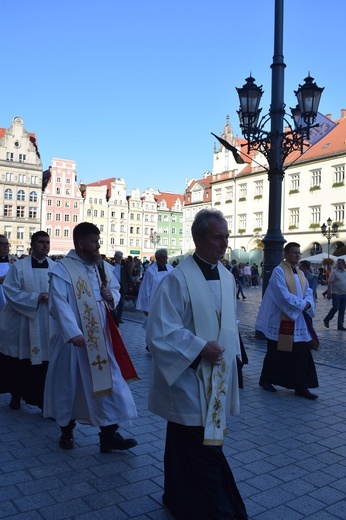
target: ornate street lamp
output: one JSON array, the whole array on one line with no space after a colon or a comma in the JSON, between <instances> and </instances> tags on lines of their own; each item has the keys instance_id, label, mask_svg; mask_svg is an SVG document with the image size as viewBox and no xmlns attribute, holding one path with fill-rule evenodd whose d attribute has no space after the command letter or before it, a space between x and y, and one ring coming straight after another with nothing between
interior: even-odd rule
<instances>
[{"instance_id":1,"label":"ornate street lamp","mask_svg":"<svg viewBox=\"0 0 346 520\"><path fill-rule=\"evenodd\" d=\"M327 223L327 227L325 223L321 226L321 232L323 236L327 238L328 246L328 260L330 256L330 245L331 239L332 237L336 237L338 233L338 226L335 222L332 226L332 219L328 217Z\"/></svg>"},{"instance_id":2,"label":"ornate street lamp","mask_svg":"<svg viewBox=\"0 0 346 520\"><path fill-rule=\"evenodd\" d=\"M241 130L247 142L248 153L252 150L256 150L264 155L268 161L269 199L268 229L263 241L264 246L263 277L263 293L267 287L272 270L282 261L283 246L286 241L281 232L282 181L284 176L283 164L288 155L294 151L304 152L304 147L310 145L306 141L309 137L310 130L314 125L323 88L318 87L309 74L302 85L295 92L299 104L292 111L293 117L285 112L284 93L284 70L286 66L283 60L283 0L275 0L274 56L272 66L272 82L271 103L269 113L260 119L260 101L263 93L262 86L257 86L254 79L250 74L242 88L237 88L240 104L240 108L238 112ZM270 131L264 129L270 120ZM287 116L293 121L293 128ZM284 122L288 129L284 132Z\"/></svg>"},{"instance_id":3,"label":"ornate street lamp","mask_svg":"<svg viewBox=\"0 0 346 520\"><path fill-rule=\"evenodd\" d=\"M152 228L149 237L150 241L153 245L154 249L158 243L159 243L161 238L157 233L155 230L154 232Z\"/></svg>"}]
</instances>

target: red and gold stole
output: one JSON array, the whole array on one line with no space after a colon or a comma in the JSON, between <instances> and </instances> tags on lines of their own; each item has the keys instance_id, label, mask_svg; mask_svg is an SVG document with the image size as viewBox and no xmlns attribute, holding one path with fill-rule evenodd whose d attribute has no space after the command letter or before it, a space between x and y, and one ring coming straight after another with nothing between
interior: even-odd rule
<instances>
[{"instance_id":1,"label":"red and gold stole","mask_svg":"<svg viewBox=\"0 0 346 520\"><path fill-rule=\"evenodd\" d=\"M294 336L294 326L295 322L289 317L282 312L281 319L277 349L279 351L292 352L293 348ZM287 262L283 261L280 265L284 271L285 279L289 292L293 294L297 295L297 290L295 278L291 265ZM305 277L298 267L297 272L303 291L303 295L306 292L307 282Z\"/></svg>"}]
</instances>

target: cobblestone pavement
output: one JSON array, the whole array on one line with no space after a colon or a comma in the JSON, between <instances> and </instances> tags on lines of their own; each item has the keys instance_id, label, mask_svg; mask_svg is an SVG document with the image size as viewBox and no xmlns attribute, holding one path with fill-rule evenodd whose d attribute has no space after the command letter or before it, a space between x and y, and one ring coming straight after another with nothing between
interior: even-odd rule
<instances>
[{"instance_id":1,"label":"cobblestone pavement","mask_svg":"<svg viewBox=\"0 0 346 520\"><path fill-rule=\"evenodd\" d=\"M323 318L332 304L321 296L323 288L319 287L318 302L314 324L321 341L320 350L314 354L320 384L318 401L309 401L294 396L291 391L281 389L274 394L263 391L257 384L265 350L265 342L255 337L254 322L261 296L261 289L245 289L246 300L239 300L238 311L240 327L250 362L244 368L244 388L241 392L241 415L230 418L224 449L247 507L251 520L326 520L346 518L346 366L345 350L346 332L336 331L336 317L330 324L330 330L323 327ZM163 480L163 454L166 422L147 411L147 394L151 359L145 348L142 314L132 310L128 302L124 315L124 323L121 327L124 340L133 359L141 380L131 384L139 416L123 434L138 438L138 446L129 451L104 454L99 453L97 428L78 425L75 433L76 449L65 452L58 447L59 431L53 421L43 419L38 409L24 404L18 412L8 408L9 395L0 395L0 518L31 519L70 519L81 520L98 519L107 520L138 519L167 520L171 518L161 503Z\"/></svg>"}]
</instances>

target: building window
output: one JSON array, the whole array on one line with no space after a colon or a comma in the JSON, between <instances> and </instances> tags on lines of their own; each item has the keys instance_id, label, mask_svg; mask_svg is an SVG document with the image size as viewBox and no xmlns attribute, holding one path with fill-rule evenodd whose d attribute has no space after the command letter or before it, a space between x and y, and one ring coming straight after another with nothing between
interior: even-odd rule
<instances>
[{"instance_id":1,"label":"building window","mask_svg":"<svg viewBox=\"0 0 346 520\"><path fill-rule=\"evenodd\" d=\"M49 221L53 220L52 219L52 213L50 212L48 212L46 216L46 220Z\"/></svg>"},{"instance_id":2,"label":"building window","mask_svg":"<svg viewBox=\"0 0 346 520\"><path fill-rule=\"evenodd\" d=\"M30 240L31 238L36 231L36 228L34 227L29 227L29 236Z\"/></svg>"},{"instance_id":3,"label":"building window","mask_svg":"<svg viewBox=\"0 0 346 520\"><path fill-rule=\"evenodd\" d=\"M12 217L13 215L13 207L10 205L5 204L4 207L4 216L7 217Z\"/></svg>"},{"instance_id":4,"label":"building window","mask_svg":"<svg viewBox=\"0 0 346 520\"><path fill-rule=\"evenodd\" d=\"M104 232L104 225L101 225L99 226L100 232Z\"/></svg>"},{"instance_id":5,"label":"building window","mask_svg":"<svg viewBox=\"0 0 346 520\"><path fill-rule=\"evenodd\" d=\"M172 234L176 234L176 228L171 228L171 232Z\"/></svg>"},{"instance_id":6,"label":"building window","mask_svg":"<svg viewBox=\"0 0 346 520\"><path fill-rule=\"evenodd\" d=\"M61 194L61 189L62 188L58 187L57 186L56 191L57 194Z\"/></svg>"},{"instance_id":7,"label":"building window","mask_svg":"<svg viewBox=\"0 0 346 520\"><path fill-rule=\"evenodd\" d=\"M162 220L162 216L160 213L158 216L158 222L161 222Z\"/></svg>"},{"instance_id":8,"label":"building window","mask_svg":"<svg viewBox=\"0 0 346 520\"><path fill-rule=\"evenodd\" d=\"M130 220L134 220L134 213L130 213Z\"/></svg>"},{"instance_id":9,"label":"building window","mask_svg":"<svg viewBox=\"0 0 346 520\"><path fill-rule=\"evenodd\" d=\"M64 237L69 237L69 230L70 229L66 228L64 230Z\"/></svg>"},{"instance_id":10,"label":"building window","mask_svg":"<svg viewBox=\"0 0 346 520\"><path fill-rule=\"evenodd\" d=\"M4 196L5 200L12 200L13 198L13 193L11 189L6 189L4 193Z\"/></svg>"},{"instance_id":11,"label":"building window","mask_svg":"<svg viewBox=\"0 0 346 520\"><path fill-rule=\"evenodd\" d=\"M110 229L111 232L115 232L115 225L113 224L111 224Z\"/></svg>"},{"instance_id":12,"label":"building window","mask_svg":"<svg viewBox=\"0 0 346 520\"><path fill-rule=\"evenodd\" d=\"M61 200L57 200L56 203L56 205L57 207L61 207Z\"/></svg>"},{"instance_id":13,"label":"building window","mask_svg":"<svg viewBox=\"0 0 346 520\"><path fill-rule=\"evenodd\" d=\"M171 243L172 247L174 247L175 249L176 245L176 239L174 238L172 238Z\"/></svg>"},{"instance_id":14,"label":"building window","mask_svg":"<svg viewBox=\"0 0 346 520\"><path fill-rule=\"evenodd\" d=\"M14 159L14 153L11 152L7 152L6 155L6 160L9 161L13 161Z\"/></svg>"},{"instance_id":15,"label":"building window","mask_svg":"<svg viewBox=\"0 0 346 520\"><path fill-rule=\"evenodd\" d=\"M171 220L172 223L175 223L176 221L176 216L174 215L172 215Z\"/></svg>"},{"instance_id":16,"label":"building window","mask_svg":"<svg viewBox=\"0 0 346 520\"><path fill-rule=\"evenodd\" d=\"M125 217L125 213L123 212L121 212L120 217L122 219L126 218Z\"/></svg>"},{"instance_id":17,"label":"building window","mask_svg":"<svg viewBox=\"0 0 346 520\"><path fill-rule=\"evenodd\" d=\"M133 234L134 232L134 228L132 225L130 228L130 234Z\"/></svg>"},{"instance_id":18,"label":"building window","mask_svg":"<svg viewBox=\"0 0 346 520\"><path fill-rule=\"evenodd\" d=\"M259 180L261 181L255 181L255 196L263 195L263 180Z\"/></svg>"},{"instance_id":19,"label":"building window","mask_svg":"<svg viewBox=\"0 0 346 520\"><path fill-rule=\"evenodd\" d=\"M70 215L69 214L65 214L64 217L64 221L66 222L70 222Z\"/></svg>"},{"instance_id":20,"label":"building window","mask_svg":"<svg viewBox=\"0 0 346 520\"><path fill-rule=\"evenodd\" d=\"M33 207L29 207L29 218L37 218L37 208Z\"/></svg>"},{"instance_id":21,"label":"building window","mask_svg":"<svg viewBox=\"0 0 346 520\"><path fill-rule=\"evenodd\" d=\"M71 190L70 189L66 189L65 192L66 196L70 196L71 194Z\"/></svg>"},{"instance_id":22,"label":"building window","mask_svg":"<svg viewBox=\"0 0 346 520\"><path fill-rule=\"evenodd\" d=\"M60 228L56 228L55 231L55 235L56 237L60 237L61 236L61 232Z\"/></svg>"},{"instance_id":23,"label":"building window","mask_svg":"<svg viewBox=\"0 0 346 520\"><path fill-rule=\"evenodd\" d=\"M311 188L316 189L316 188L320 188L321 184L321 169L317 169L319 170L312 170L311 173Z\"/></svg>"},{"instance_id":24,"label":"building window","mask_svg":"<svg viewBox=\"0 0 346 520\"><path fill-rule=\"evenodd\" d=\"M290 176L290 192L297 192L299 191L300 181L300 174L294 174Z\"/></svg>"},{"instance_id":25,"label":"building window","mask_svg":"<svg viewBox=\"0 0 346 520\"><path fill-rule=\"evenodd\" d=\"M24 218L25 214L25 207L23 206L17 206L17 217L20 218Z\"/></svg>"},{"instance_id":26,"label":"building window","mask_svg":"<svg viewBox=\"0 0 346 520\"><path fill-rule=\"evenodd\" d=\"M256 228L262 228L263 226L263 212L257 212L259 213L254 213L255 227Z\"/></svg>"},{"instance_id":27,"label":"building window","mask_svg":"<svg viewBox=\"0 0 346 520\"><path fill-rule=\"evenodd\" d=\"M70 208L70 201L65 201L65 207Z\"/></svg>"},{"instance_id":28,"label":"building window","mask_svg":"<svg viewBox=\"0 0 346 520\"><path fill-rule=\"evenodd\" d=\"M29 201L33 202L37 202L38 197L37 196L37 192L35 191L31 191L29 197Z\"/></svg>"},{"instance_id":29,"label":"building window","mask_svg":"<svg viewBox=\"0 0 346 520\"><path fill-rule=\"evenodd\" d=\"M37 185L38 183L38 176L31 176L31 184L33 184Z\"/></svg>"},{"instance_id":30,"label":"building window","mask_svg":"<svg viewBox=\"0 0 346 520\"><path fill-rule=\"evenodd\" d=\"M122 225L120 227L120 232L125 232L125 227L126 226Z\"/></svg>"},{"instance_id":31,"label":"building window","mask_svg":"<svg viewBox=\"0 0 346 520\"><path fill-rule=\"evenodd\" d=\"M78 215L73 215L73 221L74 223L78 222Z\"/></svg>"},{"instance_id":32,"label":"building window","mask_svg":"<svg viewBox=\"0 0 346 520\"><path fill-rule=\"evenodd\" d=\"M56 177L56 181L57 183L61 183L61 177Z\"/></svg>"},{"instance_id":33,"label":"building window","mask_svg":"<svg viewBox=\"0 0 346 520\"><path fill-rule=\"evenodd\" d=\"M299 208L289 209L289 228L294 229L299 227Z\"/></svg>"},{"instance_id":34,"label":"building window","mask_svg":"<svg viewBox=\"0 0 346 520\"><path fill-rule=\"evenodd\" d=\"M52 199L47 199L47 206L52 206Z\"/></svg>"},{"instance_id":35,"label":"building window","mask_svg":"<svg viewBox=\"0 0 346 520\"><path fill-rule=\"evenodd\" d=\"M57 213L55 216L55 220L57 221L61 221L61 214Z\"/></svg>"},{"instance_id":36,"label":"building window","mask_svg":"<svg viewBox=\"0 0 346 520\"><path fill-rule=\"evenodd\" d=\"M119 240L120 245L124 245L124 238L120 238L120 242Z\"/></svg>"},{"instance_id":37,"label":"building window","mask_svg":"<svg viewBox=\"0 0 346 520\"><path fill-rule=\"evenodd\" d=\"M24 227L17 227L17 239L22 240L24 239Z\"/></svg>"},{"instance_id":38,"label":"building window","mask_svg":"<svg viewBox=\"0 0 346 520\"><path fill-rule=\"evenodd\" d=\"M168 234L168 228L167 227L163 227L162 229L164 234Z\"/></svg>"},{"instance_id":39,"label":"building window","mask_svg":"<svg viewBox=\"0 0 346 520\"><path fill-rule=\"evenodd\" d=\"M73 207L75 208L73 209L78 209L78 202L74 202Z\"/></svg>"},{"instance_id":40,"label":"building window","mask_svg":"<svg viewBox=\"0 0 346 520\"><path fill-rule=\"evenodd\" d=\"M71 183L71 179L70 178L66 178L66 183L69 184Z\"/></svg>"},{"instance_id":41,"label":"building window","mask_svg":"<svg viewBox=\"0 0 346 520\"><path fill-rule=\"evenodd\" d=\"M336 204L338 205L334 205L335 210L334 211L334 220L337 222L343 223L344 221L344 216L345 208L344 204Z\"/></svg>"},{"instance_id":42,"label":"building window","mask_svg":"<svg viewBox=\"0 0 346 520\"><path fill-rule=\"evenodd\" d=\"M345 167L344 165L334 166L334 183L338 183L343 184L345 180Z\"/></svg>"},{"instance_id":43,"label":"building window","mask_svg":"<svg viewBox=\"0 0 346 520\"><path fill-rule=\"evenodd\" d=\"M243 197L247 197L247 184L245 183L239 185L240 195L241 199Z\"/></svg>"},{"instance_id":44,"label":"building window","mask_svg":"<svg viewBox=\"0 0 346 520\"><path fill-rule=\"evenodd\" d=\"M25 192L23 190L19 190L17 194L17 200L21 201L25 201Z\"/></svg>"},{"instance_id":45,"label":"building window","mask_svg":"<svg viewBox=\"0 0 346 520\"><path fill-rule=\"evenodd\" d=\"M316 207L311 207L311 224L314 224L319 225L321 220L321 207L319 206L314 206Z\"/></svg>"},{"instance_id":46,"label":"building window","mask_svg":"<svg viewBox=\"0 0 346 520\"><path fill-rule=\"evenodd\" d=\"M98 215L98 210L94 210L94 217L97 217Z\"/></svg>"},{"instance_id":47,"label":"building window","mask_svg":"<svg viewBox=\"0 0 346 520\"><path fill-rule=\"evenodd\" d=\"M91 217L92 216L92 212L91 209L88 209L87 212L87 217Z\"/></svg>"},{"instance_id":48,"label":"building window","mask_svg":"<svg viewBox=\"0 0 346 520\"><path fill-rule=\"evenodd\" d=\"M47 226L46 231L49 236L52 236L52 229L49 227L48 228Z\"/></svg>"},{"instance_id":49,"label":"building window","mask_svg":"<svg viewBox=\"0 0 346 520\"><path fill-rule=\"evenodd\" d=\"M26 175L24 174L19 174L18 177L18 182L21 183L26 183Z\"/></svg>"},{"instance_id":50,"label":"building window","mask_svg":"<svg viewBox=\"0 0 346 520\"><path fill-rule=\"evenodd\" d=\"M12 236L12 227L10 226L5 226L4 230L4 234L9 240Z\"/></svg>"},{"instance_id":51,"label":"building window","mask_svg":"<svg viewBox=\"0 0 346 520\"><path fill-rule=\"evenodd\" d=\"M26 155L24 154L19 154L19 162L21 163L25 163L26 161Z\"/></svg>"},{"instance_id":52,"label":"building window","mask_svg":"<svg viewBox=\"0 0 346 520\"><path fill-rule=\"evenodd\" d=\"M111 245L115 245L115 238L113 237L111 237L110 242ZM120 242L121 244L121 239Z\"/></svg>"},{"instance_id":53,"label":"building window","mask_svg":"<svg viewBox=\"0 0 346 520\"><path fill-rule=\"evenodd\" d=\"M233 228L233 216L226 216L225 218L226 220L229 233L231 233Z\"/></svg>"},{"instance_id":54,"label":"building window","mask_svg":"<svg viewBox=\"0 0 346 520\"><path fill-rule=\"evenodd\" d=\"M246 214L242 214L240 215L239 216L239 229L246 230L247 220L247 216Z\"/></svg>"},{"instance_id":55,"label":"building window","mask_svg":"<svg viewBox=\"0 0 346 520\"><path fill-rule=\"evenodd\" d=\"M101 218L104 218L105 216L105 211L103 210L101 210L100 215Z\"/></svg>"},{"instance_id":56,"label":"building window","mask_svg":"<svg viewBox=\"0 0 346 520\"><path fill-rule=\"evenodd\" d=\"M215 192L215 201L217 202L221 202L221 189L216 189Z\"/></svg>"},{"instance_id":57,"label":"building window","mask_svg":"<svg viewBox=\"0 0 346 520\"><path fill-rule=\"evenodd\" d=\"M6 173L6 182L13 182L13 173L7 172Z\"/></svg>"}]
</instances>

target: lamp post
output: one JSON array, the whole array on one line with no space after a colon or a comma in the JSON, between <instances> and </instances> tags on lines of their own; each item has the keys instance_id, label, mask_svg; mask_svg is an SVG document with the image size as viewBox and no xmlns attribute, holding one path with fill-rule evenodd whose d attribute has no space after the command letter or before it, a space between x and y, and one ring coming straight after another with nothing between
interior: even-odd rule
<instances>
[{"instance_id":1,"label":"lamp post","mask_svg":"<svg viewBox=\"0 0 346 520\"><path fill-rule=\"evenodd\" d=\"M295 92L298 102L290 117L293 122L294 130L286 117L284 98L284 70L286 66L283 60L283 0L275 0L274 54L272 66L272 77L271 104L269 114L259 119L261 110L259 106L263 92L262 87L255 84L255 79L250 76L246 80L246 84L241 88L237 88L240 102L240 108L238 112L241 130L247 142L248 153L252 150L256 150L262 153L268 161L269 201L268 230L263 240L264 246L263 277L263 293L267 287L272 270L282 261L284 239L281 230L282 182L284 176L283 165L285 160L291 152L296 151L303 153L304 149L310 136L310 130L314 125L323 88L318 87L309 74L304 83ZM265 129L270 120L270 132ZM288 131L284 131L284 122L288 127Z\"/></svg>"},{"instance_id":2,"label":"lamp post","mask_svg":"<svg viewBox=\"0 0 346 520\"><path fill-rule=\"evenodd\" d=\"M149 237L151 243L153 244L155 250L156 245L160 242L161 237L160 237L155 230L154 232L152 228Z\"/></svg>"},{"instance_id":3,"label":"lamp post","mask_svg":"<svg viewBox=\"0 0 346 520\"><path fill-rule=\"evenodd\" d=\"M328 244L328 260L330 256L330 245L331 239L332 237L336 237L338 232L338 226L335 222L332 226L332 219L328 217L327 223L327 227L325 223L321 226L321 232L324 237L326 237Z\"/></svg>"}]
</instances>

